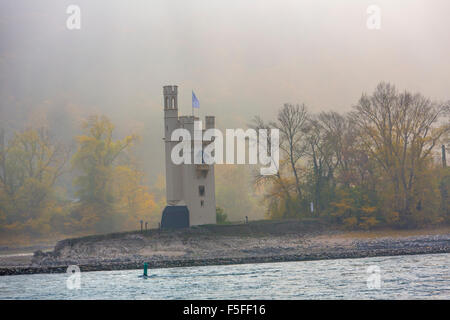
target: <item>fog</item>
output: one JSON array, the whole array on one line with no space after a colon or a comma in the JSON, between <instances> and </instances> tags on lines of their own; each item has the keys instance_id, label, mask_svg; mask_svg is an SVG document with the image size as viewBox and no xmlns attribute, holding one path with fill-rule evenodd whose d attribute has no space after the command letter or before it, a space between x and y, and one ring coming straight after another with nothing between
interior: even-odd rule
<instances>
[{"instance_id":1,"label":"fog","mask_svg":"<svg viewBox=\"0 0 450 320\"><path fill-rule=\"evenodd\" d=\"M163 171L162 116L162 85L179 84L180 113L191 113L191 89L200 100L199 116L215 115L218 127L243 127L257 114L270 120L284 102L298 103L304 101L311 111L328 110L347 111L356 103L362 92L371 92L379 81L390 81L402 89L417 91L436 100L446 100L450 91L450 60L449 21L450 4L447 0L325 1L228 1L195 0L185 1L22 1L0 1L0 125L15 130L29 124L48 123L56 135L69 138L77 133L80 119L91 113L105 113L117 125L118 135L132 131L144 137L139 150L151 178ZM72 3L81 8L81 30L66 29L67 8ZM381 30L368 30L366 7L376 3L381 9Z\"/></svg>"}]
</instances>

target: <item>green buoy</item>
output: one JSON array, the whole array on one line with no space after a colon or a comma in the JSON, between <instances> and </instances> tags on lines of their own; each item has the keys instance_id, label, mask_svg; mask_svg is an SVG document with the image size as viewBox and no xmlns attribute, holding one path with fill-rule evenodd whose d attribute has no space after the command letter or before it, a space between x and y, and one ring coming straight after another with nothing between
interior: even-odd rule
<instances>
[{"instance_id":1,"label":"green buoy","mask_svg":"<svg viewBox=\"0 0 450 320\"><path fill-rule=\"evenodd\" d=\"M144 271L143 276L145 277L149 276L147 274L148 264L146 263L144 263Z\"/></svg>"}]
</instances>

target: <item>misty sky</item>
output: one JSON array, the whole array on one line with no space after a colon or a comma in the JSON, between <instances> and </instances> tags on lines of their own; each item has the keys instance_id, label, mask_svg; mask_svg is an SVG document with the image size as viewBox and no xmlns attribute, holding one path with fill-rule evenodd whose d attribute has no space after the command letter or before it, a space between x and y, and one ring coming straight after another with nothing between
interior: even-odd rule
<instances>
[{"instance_id":1,"label":"misty sky","mask_svg":"<svg viewBox=\"0 0 450 320\"><path fill-rule=\"evenodd\" d=\"M134 128L153 143L160 143L162 135L162 85L179 84L181 113L190 113L191 89L195 91L201 105L200 115L216 114L218 126L238 127L245 125L256 114L270 120L284 102L305 102L312 111L328 110L347 111L356 103L362 92L372 92L379 81L391 81L400 89L416 90L436 100L450 100L450 0L322 1L203 0L125 1L100 0L92 1L47 1L0 0L0 116L2 122L19 121L23 114L13 114L12 110L24 110L23 119L37 119L36 110L47 109L54 115L64 110L81 117L85 111L107 113L114 121L123 122L124 129ZM70 31L66 27L66 8L71 3L81 7L81 30ZM367 6L377 4L382 10L380 31L366 28Z\"/></svg>"}]
</instances>

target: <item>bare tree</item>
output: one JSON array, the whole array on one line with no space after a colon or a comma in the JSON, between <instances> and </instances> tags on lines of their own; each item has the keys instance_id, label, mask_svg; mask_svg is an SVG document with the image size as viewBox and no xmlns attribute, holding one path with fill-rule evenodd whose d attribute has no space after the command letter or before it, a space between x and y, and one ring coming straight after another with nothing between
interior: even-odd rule
<instances>
[{"instance_id":1,"label":"bare tree","mask_svg":"<svg viewBox=\"0 0 450 320\"><path fill-rule=\"evenodd\" d=\"M439 139L450 130L450 126L447 122L437 127L440 118L449 107L445 104L437 104L419 94L413 94L406 92L399 94L393 85L386 83L380 83L372 96L363 95L351 115L352 120L359 128L364 135L361 139L366 151L383 169L392 182L396 198L395 206L403 215L408 215L411 211L413 193L418 171L424 166L426 161L430 156Z\"/></svg>"},{"instance_id":2,"label":"bare tree","mask_svg":"<svg viewBox=\"0 0 450 320\"><path fill-rule=\"evenodd\" d=\"M261 175L259 168L255 169L254 174L254 181L255 185L260 186L270 184L274 184L278 185L279 189L282 190L284 196L289 199L291 198L290 189L289 185L286 183L286 179L282 178L282 173L281 167L284 162L282 159L278 165L272 158L272 160L274 165L278 166L277 169L277 173L273 175ZM273 125L264 122L264 120L257 116L251 121L253 122L249 125L258 132L261 129L269 130L273 128ZM269 133L266 137L267 141L267 146L271 146L271 136Z\"/></svg>"},{"instance_id":3,"label":"bare tree","mask_svg":"<svg viewBox=\"0 0 450 320\"><path fill-rule=\"evenodd\" d=\"M297 197L299 200L302 194L300 180L297 165L298 162L305 153L306 148L305 139L305 135L307 128L307 118L308 118L306 106L304 104L300 105L284 104L283 108L279 111L277 120L279 121L272 125L280 130L280 148L286 155L292 170L295 180L295 184Z\"/></svg>"}]
</instances>

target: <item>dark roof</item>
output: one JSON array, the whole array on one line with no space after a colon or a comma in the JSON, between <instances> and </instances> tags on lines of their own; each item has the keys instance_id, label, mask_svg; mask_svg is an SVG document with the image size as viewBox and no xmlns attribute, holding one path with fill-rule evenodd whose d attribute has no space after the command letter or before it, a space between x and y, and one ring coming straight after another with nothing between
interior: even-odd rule
<instances>
[{"instance_id":1,"label":"dark roof","mask_svg":"<svg viewBox=\"0 0 450 320\"><path fill-rule=\"evenodd\" d=\"M187 206L166 206L162 213L161 226L162 229L175 228L189 228L189 211Z\"/></svg>"}]
</instances>

